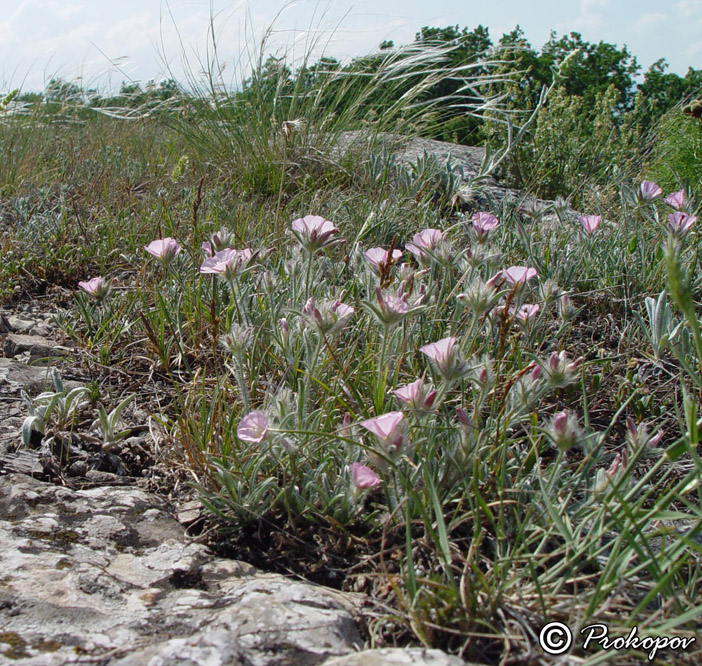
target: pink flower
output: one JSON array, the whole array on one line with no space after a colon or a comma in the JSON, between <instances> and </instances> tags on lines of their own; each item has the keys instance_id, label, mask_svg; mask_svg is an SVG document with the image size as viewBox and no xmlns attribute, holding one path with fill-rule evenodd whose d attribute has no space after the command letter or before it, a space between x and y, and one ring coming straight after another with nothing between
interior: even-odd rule
<instances>
[{"instance_id":1,"label":"pink flower","mask_svg":"<svg viewBox=\"0 0 702 666\"><path fill-rule=\"evenodd\" d=\"M537 304L523 304L516 312L516 318L523 322L526 322L534 318L539 311L541 307Z\"/></svg>"},{"instance_id":2,"label":"pink flower","mask_svg":"<svg viewBox=\"0 0 702 666\"><path fill-rule=\"evenodd\" d=\"M413 236L411 243L406 244L405 248L409 251L420 261L424 259L427 253L426 251L433 252L444 241L444 234L439 230L431 228L427 228Z\"/></svg>"},{"instance_id":3,"label":"pink flower","mask_svg":"<svg viewBox=\"0 0 702 666\"><path fill-rule=\"evenodd\" d=\"M473 420L462 407L456 407L456 415L458 419L459 424L462 428L471 429L471 430L475 428L475 424Z\"/></svg>"},{"instance_id":4,"label":"pink flower","mask_svg":"<svg viewBox=\"0 0 702 666\"><path fill-rule=\"evenodd\" d=\"M206 257L212 257L215 253L232 246L235 241L233 234L225 229L213 233L209 240L203 242L201 246L204 252Z\"/></svg>"},{"instance_id":5,"label":"pink flower","mask_svg":"<svg viewBox=\"0 0 702 666\"><path fill-rule=\"evenodd\" d=\"M664 430L660 430L657 434L649 439L645 445L649 448L657 448L664 438L665 432Z\"/></svg>"},{"instance_id":6,"label":"pink flower","mask_svg":"<svg viewBox=\"0 0 702 666\"><path fill-rule=\"evenodd\" d=\"M304 217L296 219L292 223L293 232L300 243L308 252L312 253L324 247L332 245L337 240L333 238L339 231L332 222L320 216L312 215L308 215Z\"/></svg>"},{"instance_id":7,"label":"pink flower","mask_svg":"<svg viewBox=\"0 0 702 666\"><path fill-rule=\"evenodd\" d=\"M491 230L498 226L499 222L495 216L486 212L476 212L473 217L473 226L479 237L483 237Z\"/></svg>"},{"instance_id":8,"label":"pink flower","mask_svg":"<svg viewBox=\"0 0 702 666\"><path fill-rule=\"evenodd\" d=\"M560 315L563 320L567 321L572 318L575 312L575 308L573 306L570 298L568 294L563 294L559 299L558 306L559 304L559 311Z\"/></svg>"},{"instance_id":9,"label":"pink flower","mask_svg":"<svg viewBox=\"0 0 702 666\"><path fill-rule=\"evenodd\" d=\"M686 190L682 189L678 191L670 194L663 200L670 206L677 210L681 210L684 204L685 200L685 191Z\"/></svg>"},{"instance_id":10,"label":"pink flower","mask_svg":"<svg viewBox=\"0 0 702 666\"><path fill-rule=\"evenodd\" d=\"M641 184L640 191L642 200L647 201L651 201L656 198L662 194L662 190L655 182L649 181L643 181Z\"/></svg>"},{"instance_id":11,"label":"pink flower","mask_svg":"<svg viewBox=\"0 0 702 666\"><path fill-rule=\"evenodd\" d=\"M523 285L530 280L538 275L537 269L521 266L512 266L500 272L507 282L513 285Z\"/></svg>"},{"instance_id":12,"label":"pink flower","mask_svg":"<svg viewBox=\"0 0 702 666\"><path fill-rule=\"evenodd\" d=\"M355 462L350 465L351 471L352 483L356 492L374 488L380 485L381 481L378 475L369 467L357 462Z\"/></svg>"},{"instance_id":13,"label":"pink flower","mask_svg":"<svg viewBox=\"0 0 702 666\"><path fill-rule=\"evenodd\" d=\"M111 291L112 283L100 276L98 277L94 277L87 281L79 281L78 286L84 290L88 295L101 302L109 293Z\"/></svg>"},{"instance_id":14,"label":"pink flower","mask_svg":"<svg viewBox=\"0 0 702 666\"><path fill-rule=\"evenodd\" d=\"M321 314L316 306L314 297L310 297L305 304L302 311L304 315L305 315L311 319L321 320Z\"/></svg>"},{"instance_id":15,"label":"pink flower","mask_svg":"<svg viewBox=\"0 0 702 666\"><path fill-rule=\"evenodd\" d=\"M425 411L430 410L437 395L437 391L430 385L425 384L420 378L411 383L391 391L399 401L414 410L421 411Z\"/></svg>"},{"instance_id":16,"label":"pink flower","mask_svg":"<svg viewBox=\"0 0 702 666\"><path fill-rule=\"evenodd\" d=\"M454 351L457 340L455 337L447 337L437 342L425 345L419 349L420 351L437 363L447 363L455 351Z\"/></svg>"},{"instance_id":17,"label":"pink flower","mask_svg":"<svg viewBox=\"0 0 702 666\"><path fill-rule=\"evenodd\" d=\"M622 476L625 472L627 463L626 456L626 451L622 451L621 453L617 453L610 467L606 470L601 468L597 470L594 489L596 494L603 494L607 489L610 484L616 484L618 477Z\"/></svg>"},{"instance_id":18,"label":"pink flower","mask_svg":"<svg viewBox=\"0 0 702 666\"><path fill-rule=\"evenodd\" d=\"M173 259L181 252L181 246L173 238L168 237L152 241L149 245L144 248L147 252L158 259L164 266L168 266Z\"/></svg>"},{"instance_id":19,"label":"pink flower","mask_svg":"<svg viewBox=\"0 0 702 666\"><path fill-rule=\"evenodd\" d=\"M657 448L663 439L664 435L664 431L660 430L653 438L648 431L648 427L646 423L641 423L637 425L631 417L627 417L627 438L634 448L641 446L651 449Z\"/></svg>"},{"instance_id":20,"label":"pink flower","mask_svg":"<svg viewBox=\"0 0 702 666\"><path fill-rule=\"evenodd\" d=\"M564 386L575 380L574 374L583 361L582 356L573 361L570 361L565 351L557 352L553 351L549 357L547 363L543 368L551 385L555 387Z\"/></svg>"},{"instance_id":21,"label":"pink flower","mask_svg":"<svg viewBox=\"0 0 702 666\"><path fill-rule=\"evenodd\" d=\"M440 374L447 380L451 380L456 379L465 374L468 369L467 363L462 358L457 347L457 339L454 337L447 337L435 343L428 344L421 347L420 351L428 357L435 365Z\"/></svg>"},{"instance_id":22,"label":"pink flower","mask_svg":"<svg viewBox=\"0 0 702 666\"><path fill-rule=\"evenodd\" d=\"M354 308L350 306L339 301L337 301L332 305L331 309L340 319L350 317L354 312Z\"/></svg>"},{"instance_id":23,"label":"pink flower","mask_svg":"<svg viewBox=\"0 0 702 666\"><path fill-rule=\"evenodd\" d=\"M395 411L361 422L360 426L372 433L375 437L377 442L382 449L391 459L395 458L399 455L405 444L408 436L408 427L403 413L399 411Z\"/></svg>"},{"instance_id":24,"label":"pink flower","mask_svg":"<svg viewBox=\"0 0 702 666\"><path fill-rule=\"evenodd\" d=\"M363 255L365 259L375 273L379 274L388 263L389 259L389 251L379 247L378 247L368 249ZM397 262L403 255L402 250L394 249L392 253L392 261Z\"/></svg>"},{"instance_id":25,"label":"pink flower","mask_svg":"<svg viewBox=\"0 0 702 666\"><path fill-rule=\"evenodd\" d=\"M381 290L380 287L376 287L376 292L377 306L371 303L364 304L381 324L388 326L396 324L406 318L415 314L421 310L421 305L426 294L422 291L413 297L411 303L408 294L404 293L405 282L403 281L400 285L397 295Z\"/></svg>"},{"instance_id":26,"label":"pink flower","mask_svg":"<svg viewBox=\"0 0 702 666\"><path fill-rule=\"evenodd\" d=\"M626 468L627 461L626 458L626 451L622 451L621 453L617 453L612 463L605 473L610 480L614 480L615 477Z\"/></svg>"},{"instance_id":27,"label":"pink flower","mask_svg":"<svg viewBox=\"0 0 702 666\"><path fill-rule=\"evenodd\" d=\"M249 249L238 250L226 248L205 259L200 268L200 273L211 274L218 274L230 282L240 275L250 260L253 256L253 252Z\"/></svg>"},{"instance_id":28,"label":"pink flower","mask_svg":"<svg viewBox=\"0 0 702 666\"><path fill-rule=\"evenodd\" d=\"M302 312L310 322L319 328L322 333L326 334L330 334L341 329L354 312L354 308L343 303L338 299L334 301L326 299L317 307L314 297L310 297L303 308Z\"/></svg>"},{"instance_id":29,"label":"pink flower","mask_svg":"<svg viewBox=\"0 0 702 666\"><path fill-rule=\"evenodd\" d=\"M570 413L566 408L553 416L550 428L550 433L554 441L560 449L564 451L574 445L580 434L581 430L575 415Z\"/></svg>"},{"instance_id":30,"label":"pink flower","mask_svg":"<svg viewBox=\"0 0 702 666\"><path fill-rule=\"evenodd\" d=\"M260 444L265 438L267 434L269 422L267 416L262 412L257 410L249 413L239 422L237 429L237 435L240 440L251 443Z\"/></svg>"},{"instance_id":31,"label":"pink flower","mask_svg":"<svg viewBox=\"0 0 702 666\"><path fill-rule=\"evenodd\" d=\"M592 235L597 228L601 221L601 216L597 215L590 215L588 216L579 216L578 219L579 222L582 226L585 232Z\"/></svg>"},{"instance_id":32,"label":"pink flower","mask_svg":"<svg viewBox=\"0 0 702 666\"><path fill-rule=\"evenodd\" d=\"M554 415L552 424L555 433L562 435L565 433L567 425L568 414L567 410L562 410L564 411L559 412Z\"/></svg>"},{"instance_id":33,"label":"pink flower","mask_svg":"<svg viewBox=\"0 0 702 666\"><path fill-rule=\"evenodd\" d=\"M498 289L502 284L505 280L504 271L500 270L494 275L485 283L489 288L494 289Z\"/></svg>"},{"instance_id":34,"label":"pink flower","mask_svg":"<svg viewBox=\"0 0 702 666\"><path fill-rule=\"evenodd\" d=\"M406 295L397 296L390 293L385 293L378 287L376 290L376 296L381 312L391 320L400 320L406 315L409 310Z\"/></svg>"},{"instance_id":35,"label":"pink flower","mask_svg":"<svg viewBox=\"0 0 702 666\"><path fill-rule=\"evenodd\" d=\"M684 236L696 221L697 220L696 216L687 214L679 211L668 215L668 224L671 231L680 236Z\"/></svg>"}]
</instances>

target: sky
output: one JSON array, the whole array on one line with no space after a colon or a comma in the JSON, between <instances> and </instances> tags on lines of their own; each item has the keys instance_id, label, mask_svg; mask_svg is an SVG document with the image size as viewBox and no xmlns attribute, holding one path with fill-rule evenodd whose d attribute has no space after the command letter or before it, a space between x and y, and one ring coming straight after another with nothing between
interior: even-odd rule
<instances>
[{"instance_id":1,"label":"sky","mask_svg":"<svg viewBox=\"0 0 702 666\"><path fill-rule=\"evenodd\" d=\"M0 0L0 91L19 87L26 90L42 90L47 81L56 76L107 92L118 89L122 81L143 83L151 79L200 77L205 70L213 71L214 52L225 83L236 84L246 72L246 63L255 58L264 34L269 33L265 53L300 57L307 51L346 59L373 51L383 40L392 40L397 45L411 42L422 26L444 27L452 24L472 29L479 24L487 26L494 41L520 24L533 47L541 47L553 29L560 35L578 30L587 41L626 45L645 70L659 58L666 58L672 72L684 75L689 66L702 70L702 0L567 0L491 0L329 0L325 2L318 0L239 0L123 0L114 3L103 0Z\"/></svg>"}]
</instances>

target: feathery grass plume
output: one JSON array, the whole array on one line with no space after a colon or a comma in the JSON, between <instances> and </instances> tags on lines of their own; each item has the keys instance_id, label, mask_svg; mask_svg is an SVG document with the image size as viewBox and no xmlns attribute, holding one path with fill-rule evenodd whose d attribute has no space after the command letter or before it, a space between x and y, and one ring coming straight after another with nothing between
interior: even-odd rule
<instances>
[{"instance_id":1,"label":"feathery grass plume","mask_svg":"<svg viewBox=\"0 0 702 666\"><path fill-rule=\"evenodd\" d=\"M324 47L334 33L319 26L306 41L301 55L291 48L279 53L276 18L260 38L248 24L245 42L233 71L219 62L216 21L213 16L211 40L203 60L196 62L183 58L187 79L186 89L192 91L188 112L165 115L163 120L182 135L200 154L204 154L235 182L247 189L277 196L280 208L304 183L304 174L336 171L343 178L339 157L347 150L365 150L375 144L380 134L390 135L421 132L444 122L443 112L449 116L459 108L467 114L481 117L485 108L501 118L503 95L490 94L490 86L512 78L514 74L496 71L500 62L498 51L475 62L453 62L451 56L461 45L440 40L426 39L404 46L382 50L368 57L342 63L324 54ZM363 130L359 144L349 140L349 130ZM449 94L436 94L444 82L451 82Z\"/></svg>"}]
</instances>

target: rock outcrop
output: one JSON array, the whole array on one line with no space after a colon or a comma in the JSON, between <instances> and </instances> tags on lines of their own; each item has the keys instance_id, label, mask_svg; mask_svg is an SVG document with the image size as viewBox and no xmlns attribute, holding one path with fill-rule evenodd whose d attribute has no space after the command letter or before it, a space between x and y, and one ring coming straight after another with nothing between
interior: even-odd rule
<instances>
[{"instance_id":1,"label":"rock outcrop","mask_svg":"<svg viewBox=\"0 0 702 666\"><path fill-rule=\"evenodd\" d=\"M0 659L21 659L26 665L47 666L84 662L87 655L94 663L117 664L314 664L358 650L363 644L354 619L364 599L352 596L278 575L261 573L245 563L212 557L204 546L188 541L180 524L168 513L162 499L133 487L102 487L74 490L41 482L23 475L11 474L0 478Z\"/></svg>"}]
</instances>

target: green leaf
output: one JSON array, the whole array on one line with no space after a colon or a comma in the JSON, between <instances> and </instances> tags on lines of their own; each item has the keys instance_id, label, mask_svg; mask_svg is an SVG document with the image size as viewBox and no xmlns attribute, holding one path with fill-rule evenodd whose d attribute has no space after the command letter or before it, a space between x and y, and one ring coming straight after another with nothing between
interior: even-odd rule
<instances>
[{"instance_id":1,"label":"green leaf","mask_svg":"<svg viewBox=\"0 0 702 666\"><path fill-rule=\"evenodd\" d=\"M57 369L54 368L52 378L53 376L53 382L56 392L60 393L64 393L64 386L60 374Z\"/></svg>"},{"instance_id":2,"label":"green leaf","mask_svg":"<svg viewBox=\"0 0 702 666\"><path fill-rule=\"evenodd\" d=\"M36 416L28 416L24 421L22 425L21 432L23 442L27 447L30 443L31 439L32 430L37 430L41 432L43 430L39 427L35 427L35 423L41 425L41 419Z\"/></svg>"},{"instance_id":3,"label":"green leaf","mask_svg":"<svg viewBox=\"0 0 702 666\"><path fill-rule=\"evenodd\" d=\"M671 445L666 449L665 456L668 460L672 462L676 460L686 453L687 449L686 441L683 439Z\"/></svg>"}]
</instances>

